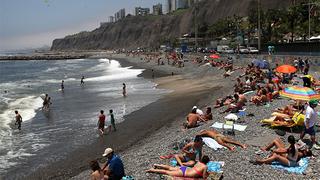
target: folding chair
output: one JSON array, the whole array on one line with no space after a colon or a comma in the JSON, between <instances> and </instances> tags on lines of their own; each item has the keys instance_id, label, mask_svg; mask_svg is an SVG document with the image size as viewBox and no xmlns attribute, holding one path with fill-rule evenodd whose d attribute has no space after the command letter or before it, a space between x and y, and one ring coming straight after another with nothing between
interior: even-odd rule
<instances>
[{"instance_id":1,"label":"folding chair","mask_svg":"<svg viewBox=\"0 0 320 180\"><path fill-rule=\"evenodd\" d=\"M222 125L223 133L226 134L233 135L234 136L235 135L234 126L234 120L226 120L224 124ZM229 129L225 129L225 126L229 126L233 127L231 129L227 128Z\"/></svg>"}]
</instances>

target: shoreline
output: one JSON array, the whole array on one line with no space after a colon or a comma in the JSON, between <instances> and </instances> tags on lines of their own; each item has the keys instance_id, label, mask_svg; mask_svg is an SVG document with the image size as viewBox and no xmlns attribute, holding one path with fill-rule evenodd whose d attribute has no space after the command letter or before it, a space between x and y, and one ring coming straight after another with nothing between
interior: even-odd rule
<instances>
[{"instance_id":1,"label":"shoreline","mask_svg":"<svg viewBox=\"0 0 320 180\"><path fill-rule=\"evenodd\" d=\"M93 159L101 157L101 152L107 147L112 147L118 153L122 153L128 150L131 146L156 132L164 126L172 123L173 119L184 116L193 105L198 104L199 99L205 99L211 91L217 90L217 87L212 87L209 89L203 86L196 88L193 87L188 90L186 90L182 93L177 93L177 91L165 95L157 101L150 104L124 117L125 121L122 123L117 124L119 130L117 132L106 135L103 139L98 139L86 146L84 146L76 150L65 160L56 162L43 168L41 168L27 176L26 179L42 179L46 176L46 179L63 179L72 177L77 175L83 171L88 169L88 162ZM180 81L181 86L186 83L180 75L170 77L168 72L159 69L155 71L157 75L156 83L159 83L158 88L168 88L172 86L172 82L176 82ZM117 57L113 57L109 59L119 60L122 66L133 66L133 68L140 68L147 69L139 76L150 79L150 69L139 66L139 63L134 63L126 58ZM157 82L158 79L166 79L162 82ZM178 86L175 90L179 90ZM185 88L180 88L181 90Z\"/></svg>"},{"instance_id":2,"label":"shoreline","mask_svg":"<svg viewBox=\"0 0 320 180\"><path fill-rule=\"evenodd\" d=\"M106 147L112 147L122 159L124 163L127 175L132 175L137 179L159 179L159 175L145 174L144 170L150 167L154 163L169 163L169 161L160 161L158 156L172 153L172 149L169 148L171 144L185 138L192 138L196 133L205 128L209 128L209 126L212 122L196 128L185 131L181 131L181 125L192 106L196 105L202 109L207 105L212 105L215 99L229 94L232 90L233 81L237 73L233 74L231 78L225 79L221 77L222 71L215 68L196 65L192 63L186 63L186 68L176 68L171 66L163 65L157 66L155 61L148 63L139 60L140 58L127 57L123 55L114 55L108 59L120 60L121 65L147 69L139 76L147 79L151 79L151 69L154 69L157 75L153 82L158 84L157 88L171 89L173 92L165 95L160 99L126 116L124 122L117 125L120 130L95 141L74 151L66 160L57 162L40 169L23 179L65 179L69 178L76 179L88 179L90 172L88 162L94 159L101 158L101 154ZM205 147L205 152L214 160L226 162L227 167L224 167L226 179L248 179L246 178L261 179L270 177L274 177L297 179L318 177L314 168L308 171L307 176L301 175L294 175L275 170L267 166L254 166L248 162L254 156L255 149L253 147L248 150L237 150L237 152L221 151L213 151ZM236 139L245 142L250 138L262 136L271 136L275 135L274 130L262 127L259 121L269 115L272 108L276 108L284 105L288 102L284 100L276 100L270 108L247 106L247 112L255 113L255 117L246 117L246 121L249 121L248 130L244 132L237 132ZM213 109L214 122L224 122L223 116ZM238 61L239 65L247 63ZM173 71L176 76L170 76ZM108 58L106 55L99 58ZM270 170L273 174L269 175ZM125 128L125 132L121 130Z\"/></svg>"}]
</instances>

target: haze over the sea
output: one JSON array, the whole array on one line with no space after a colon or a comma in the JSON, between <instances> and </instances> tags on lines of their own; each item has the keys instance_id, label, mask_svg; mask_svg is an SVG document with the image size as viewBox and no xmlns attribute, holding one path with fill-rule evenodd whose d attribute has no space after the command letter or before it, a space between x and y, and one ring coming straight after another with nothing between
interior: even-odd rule
<instances>
[{"instance_id":1,"label":"haze over the sea","mask_svg":"<svg viewBox=\"0 0 320 180\"><path fill-rule=\"evenodd\" d=\"M152 8L153 4L161 3L165 6L164 0L80 0L27 0L1 0L0 5L0 51L6 51L11 50L36 48L46 46L51 46L52 40L56 38L61 38L67 35L76 33L82 31L90 31L100 26L100 22L106 22L109 16L113 16L115 12L122 8L126 8L126 14L134 14L134 7L140 6Z\"/></svg>"}]
</instances>

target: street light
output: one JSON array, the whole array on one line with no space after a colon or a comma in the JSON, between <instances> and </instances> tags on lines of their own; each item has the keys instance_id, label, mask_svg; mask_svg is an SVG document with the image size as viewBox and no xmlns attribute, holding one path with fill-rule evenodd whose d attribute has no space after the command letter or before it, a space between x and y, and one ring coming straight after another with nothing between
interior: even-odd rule
<instances>
[{"instance_id":1,"label":"street light","mask_svg":"<svg viewBox=\"0 0 320 180\"><path fill-rule=\"evenodd\" d=\"M260 17L260 0L258 0L258 49L260 52L261 48L261 37L260 30L261 32L260 28L261 30Z\"/></svg>"}]
</instances>

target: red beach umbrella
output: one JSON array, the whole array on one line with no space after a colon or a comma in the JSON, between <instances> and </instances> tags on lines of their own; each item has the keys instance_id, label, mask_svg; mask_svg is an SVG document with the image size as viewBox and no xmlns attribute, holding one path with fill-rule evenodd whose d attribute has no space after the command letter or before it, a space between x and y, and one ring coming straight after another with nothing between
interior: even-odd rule
<instances>
[{"instance_id":1,"label":"red beach umbrella","mask_svg":"<svg viewBox=\"0 0 320 180\"><path fill-rule=\"evenodd\" d=\"M286 73L287 74L296 72L297 70L294 66L288 65L280 65L282 66L278 66L276 69L277 72L282 73Z\"/></svg>"},{"instance_id":2,"label":"red beach umbrella","mask_svg":"<svg viewBox=\"0 0 320 180\"><path fill-rule=\"evenodd\" d=\"M213 59L219 59L221 57L219 55L215 54L211 54L209 57Z\"/></svg>"}]
</instances>

